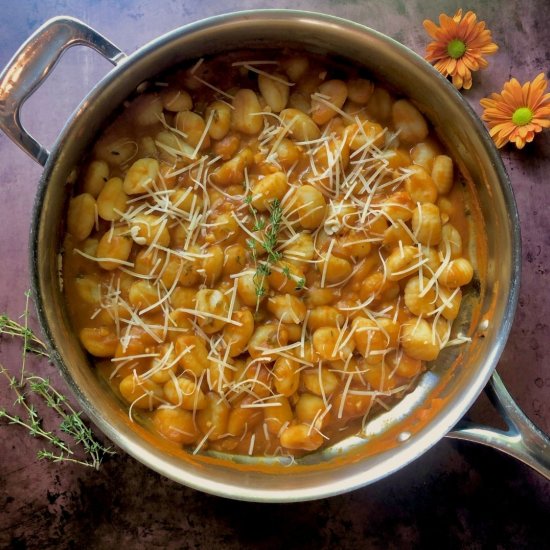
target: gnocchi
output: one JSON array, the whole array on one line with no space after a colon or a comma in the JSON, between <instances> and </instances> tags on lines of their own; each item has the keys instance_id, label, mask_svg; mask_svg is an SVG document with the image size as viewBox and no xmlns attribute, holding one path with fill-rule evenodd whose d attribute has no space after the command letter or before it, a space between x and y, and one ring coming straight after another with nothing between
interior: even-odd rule
<instances>
[{"instance_id":1,"label":"gnocchi","mask_svg":"<svg viewBox=\"0 0 550 550\"><path fill-rule=\"evenodd\" d=\"M210 450L241 454L299 456L335 442L402 397L449 343L452 324L478 267L471 254L462 187L455 184L459 171L419 109L408 99L398 97L354 68L328 63L320 57L284 51L262 63L253 52L236 52L205 60L199 70L203 78L194 80L189 67L164 75L127 103L126 109L100 137L85 164L67 208L63 264L68 309L84 350L94 358L99 370L128 407L131 419L144 424L165 440L198 453Z\"/></svg>"}]
</instances>

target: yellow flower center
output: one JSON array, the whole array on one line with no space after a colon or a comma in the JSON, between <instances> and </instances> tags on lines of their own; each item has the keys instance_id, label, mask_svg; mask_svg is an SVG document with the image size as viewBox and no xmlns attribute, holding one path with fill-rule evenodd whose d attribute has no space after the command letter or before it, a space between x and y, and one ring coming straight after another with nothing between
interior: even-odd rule
<instances>
[{"instance_id":1,"label":"yellow flower center","mask_svg":"<svg viewBox=\"0 0 550 550\"><path fill-rule=\"evenodd\" d=\"M530 108L526 107L521 107L516 109L512 116L512 121L515 125L519 126L523 126L531 122L533 118L534 114Z\"/></svg>"},{"instance_id":2,"label":"yellow flower center","mask_svg":"<svg viewBox=\"0 0 550 550\"><path fill-rule=\"evenodd\" d=\"M466 44L462 41L458 39L454 39L449 42L447 47L447 51L450 57L457 59L462 57L466 51Z\"/></svg>"}]
</instances>

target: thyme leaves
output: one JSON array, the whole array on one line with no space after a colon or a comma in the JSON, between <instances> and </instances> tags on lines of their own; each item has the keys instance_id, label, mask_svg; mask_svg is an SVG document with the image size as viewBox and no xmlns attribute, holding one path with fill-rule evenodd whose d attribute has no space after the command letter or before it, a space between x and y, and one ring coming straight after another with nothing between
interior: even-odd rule
<instances>
[{"instance_id":1,"label":"thyme leaves","mask_svg":"<svg viewBox=\"0 0 550 550\"><path fill-rule=\"evenodd\" d=\"M82 413L73 408L67 397L54 387L49 379L26 372L26 360L29 353L45 358L50 358L47 347L28 326L30 292L26 292L25 312L21 315L22 323L4 314L0 315L0 337L6 336L20 340L22 344L22 355L20 376L15 378L0 362L0 374L6 378L10 389L15 395L12 411L0 406L0 420L5 420L8 424L17 425L25 429L30 436L44 441L50 447L38 450L37 457L41 460L45 459L55 462L70 462L98 469L106 456L114 454L114 450L98 441L92 431L82 419ZM35 398L57 414L58 424L56 428L51 430L45 427L41 414L34 404Z\"/></svg>"}]
</instances>

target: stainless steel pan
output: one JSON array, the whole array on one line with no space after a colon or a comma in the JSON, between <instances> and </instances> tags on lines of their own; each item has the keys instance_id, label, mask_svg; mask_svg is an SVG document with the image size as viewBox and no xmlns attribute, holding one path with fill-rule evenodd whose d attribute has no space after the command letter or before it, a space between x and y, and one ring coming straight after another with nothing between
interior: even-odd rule
<instances>
[{"instance_id":1,"label":"stainless steel pan","mask_svg":"<svg viewBox=\"0 0 550 550\"><path fill-rule=\"evenodd\" d=\"M258 10L214 17L176 30L155 40L128 56L94 30L73 18L61 17L48 21L21 47L0 76L0 128L44 168L36 199L30 242L33 288L40 319L55 361L86 413L114 443L154 470L174 480L200 490L227 497L255 501L293 501L320 498L348 491L375 481L405 466L445 436L490 445L519 459L550 478L550 441L521 412L494 371L511 327L518 297L520 270L520 237L518 216L512 190L500 158L481 122L456 90L427 63L405 47L376 31L335 17L296 11ZM434 367L422 376L419 386L394 409L367 424L367 438L353 437L323 452L316 453L285 467L283 460L239 459L215 455L192 457L182 451L160 445L145 429L129 422L123 405L101 385L69 325L60 284L59 259L64 209L79 162L109 116L140 83L181 62L241 47L272 47L290 45L316 52L335 54L362 66L375 76L410 98L424 111L476 187L486 232L487 266L478 265L481 293L473 289L465 299L466 307L456 329L472 335L472 343L444 354ZM80 44L96 49L116 67L94 87L68 121L50 153L34 139L20 125L20 107L46 77L66 48ZM488 394L508 425L507 432L466 423L460 420L486 385Z\"/></svg>"}]
</instances>

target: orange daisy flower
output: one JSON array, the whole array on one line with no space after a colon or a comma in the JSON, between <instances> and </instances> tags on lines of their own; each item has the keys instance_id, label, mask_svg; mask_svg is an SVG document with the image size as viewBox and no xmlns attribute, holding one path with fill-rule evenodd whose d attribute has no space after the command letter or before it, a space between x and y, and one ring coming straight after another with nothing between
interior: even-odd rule
<instances>
[{"instance_id":1,"label":"orange daisy flower","mask_svg":"<svg viewBox=\"0 0 550 550\"><path fill-rule=\"evenodd\" d=\"M550 93L545 93L548 85L544 73L540 73L532 82L527 82L522 85L514 78L505 83L501 94L494 93L479 102L485 108L481 118L488 123L490 134L499 149L508 142L514 142L517 148L521 150L527 142L531 142L537 132L541 132L543 128L550 128Z\"/></svg>"},{"instance_id":2,"label":"orange daisy flower","mask_svg":"<svg viewBox=\"0 0 550 550\"><path fill-rule=\"evenodd\" d=\"M440 27L428 19L423 22L424 27L428 33L434 40L426 48L426 60L434 64L435 68L446 77L452 77L452 82L457 89L463 88L470 89L472 84L472 71L476 71L487 67L488 63L483 56L493 54L498 50L498 46L492 42L491 32L485 28L485 21L477 22L477 15L469 10L462 19L462 11L460 8L452 18L444 13L439 16Z\"/></svg>"}]
</instances>

